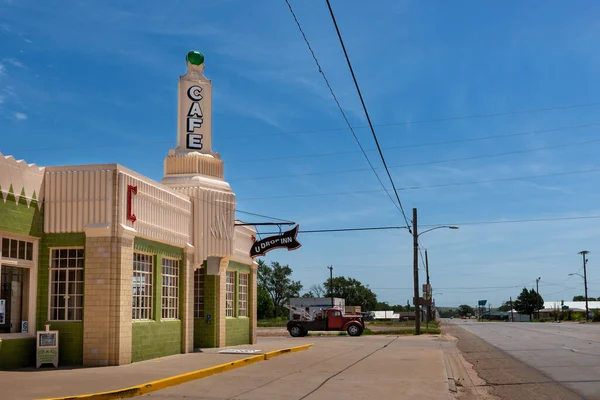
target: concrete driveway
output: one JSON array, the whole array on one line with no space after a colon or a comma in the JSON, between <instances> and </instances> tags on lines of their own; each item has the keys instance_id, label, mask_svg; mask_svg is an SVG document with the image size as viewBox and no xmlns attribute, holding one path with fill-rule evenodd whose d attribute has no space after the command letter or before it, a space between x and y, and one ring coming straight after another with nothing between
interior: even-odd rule
<instances>
[{"instance_id":1,"label":"concrete driveway","mask_svg":"<svg viewBox=\"0 0 600 400\"><path fill-rule=\"evenodd\" d=\"M181 399L185 398L262 400L277 399L286 400L351 398L356 399L409 399L448 400L450 396L442 349L436 336L388 336L382 335L355 337L309 337L292 339L295 344L315 343L311 349L202 379L152 393L146 396L155 399ZM289 338L268 337L259 339L258 347L263 343L291 343Z\"/></svg>"}]
</instances>

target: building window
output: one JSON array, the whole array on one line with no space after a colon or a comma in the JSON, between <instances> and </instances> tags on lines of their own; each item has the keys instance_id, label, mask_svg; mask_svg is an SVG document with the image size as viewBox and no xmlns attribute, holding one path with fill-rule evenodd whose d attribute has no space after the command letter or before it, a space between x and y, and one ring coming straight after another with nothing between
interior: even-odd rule
<instances>
[{"instance_id":1,"label":"building window","mask_svg":"<svg viewBox=\"0 0 600 400\"><path fill-rule=\"evenodd\" d=\"M247 309L248 299L248 274L239 274L238 310L238 317L247 317L248 315Z\"/></svg>"},{"instance_id":2,"label":"building window","mask_svg":"<svg viewBox=\"0 0 600 400\"><path fill-rule=\"evenodd\" d=\"M153 291L153 256L139 253L133 253L133 281L132 304L132 316L133 320L148 320L152 319Z\"/></svg>"},{"instance_id":3,"label":"building window","mask_svg":"<svg viewBox=\"0 0 600 400\"><path fill-rule=\"evenodd\" d=\"M179 301L179 260L177 260L166 258L162 258L162 319L178 319Z\"/></svg>"},{"instance_id":4,"label":"building window","mask_svg":"<svg viewBox=\"0 0 600 400\"><path fill-rule=\"evenodd\" d=\"M227 271L226 274L226 317L234 317L234 300L235 294L234 290L235 286L235 271Z\"/></svg>"},{"instance_id":5,"label":"building window","mask_svg":"<svg viewBox=\"0 0 600 400\"><path fill-rule=\"evenodd\" d=\"M83 299L83 279L84 257L84 248L77 249L51 249L50 277L50 321L82 321Z\"/></svg>"},{"instance_id":6,"label":"building window","mask_svg":"<svg viewBox=\"0 0 600 400\"><path fill-rule=\"evenodd\" d=\"M31 242L6 238L2 238L2 258L10 258L14 259L32 261L33 259L33 242Z\"/></svg>"},{"instance_id":7,"label":"building window","mask_svg":"<svg viewBox=\"0 0 600 400\"><path fill-rule=\"evenodd\" d=\"M204 275L204 268L194 270L194 318L204 318L204 286L205 282Z\"/></svg>"}]
</instances>

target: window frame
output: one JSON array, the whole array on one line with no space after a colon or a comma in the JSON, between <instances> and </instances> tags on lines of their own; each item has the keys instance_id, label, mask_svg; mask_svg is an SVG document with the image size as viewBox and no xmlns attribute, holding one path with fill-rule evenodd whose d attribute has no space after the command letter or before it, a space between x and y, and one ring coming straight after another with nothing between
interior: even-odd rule
<instances>
[{"instance_id":1,"label":"window frame","mask_svg":"<svg viewBox=\"0 0 600 400\"><path fill-rule=\"evenodd\" d=\"M179 320L179 313L180 309L179 305L180 299L181 267L181 260L173 257L161 257L161 320ZM176 283L165 285L165 278L169 278ZM165 267L170 268L173 273L169 274L165 274ZM165 265L165 261L171 262L173 265ZM174 306L168 304L174 302ZM165 296L165 290L166 289L167 293Z\"/></svg>"},{"instance_id":2,"label":"window frame","mask_svg":"<svg viewBox=\"0 0 600 400\"><path fill-rule=\"evenodd\" d=\"M47 321L52 322L83 322L84 300L85 264L85 246L58 246L48 248L48 290ZM65 286L65 305L62 307L57 306L53 308L52 297L60 298L60 293L53 295L52 290L53 283L57 283L59 287L62 282ZM67 268L53 267L54 256L54 252L63 250L67 251ZM68 252L71 250L82 250L82 257L76 256L75 260L82 259L82 266L73 268L68 266L68 262L70 259ZM76 280L72 283L69 278L69 271L75 271L76 276L78 271L82 271L81 281ZM72 295L81 297L81 306L69 306L69 301ZM53 310L59 310L64 307L65 319L53 319ZM66 271L64 281L54 281L53 272L58 271L60 276L60 271ZM74 292L75 294L69 293L69 288L71 283L80 284L81 293ZM69 320L69 311L71 308L75 313L79 309L81 310L80 319L74 318ZM63 258L59 256L57 259L59 263Z\"/></svg>"},{"instance_id":3,"label":"window frame","mask_svg":"<svg viewBox=\"0 0 600 400\"><path fill-rule=\"evenodd\" d=\"M131 309L133 322L138 322L151 321L155 320L155 306L154 302L155 296L155 288L156 256L153 254L141 251L133 250L132 269L132 305ZM136 276L136 272L140 276L150 276L149 283L144 286L149 288L149 295L136 295L134 292L134 283ZM147 271L136 270L135 267L136 262L135 258L136 254L147 257L151 260L151 268L149 272ZM148 300L149 306L135 307L135 297L140 298L140 304L143 299ZM138 315L141 317L144 313L146 310L149 318L135 318L135 310L139 311ZM148 264L144 260L143 264Z\"/></svg>"},{"instance_id":4,"label":"window frame","mask_svg":"<svg viewBox=\"0 0 600 400\"><path fill-rule=\"evenodd\" d=\"M226 318L236 318L235 312L236 294L235 288L236 284L236 271L231 271L227 270L226 273L225 301L226 305L225 309L226 313ZM233 282L228 282L231 275ZM231 293L231 298L229 298L230 296Z\"/></svg>"},{"instance_id":5,"label":"window frame","mask_svg":"<svg viewBox=\"0 0 600 400\"><path fill-rule=\"evenodd\" d=\"M238 275L238 282L237 286L238 290L238 297L237 301L238 305L238 317L242 317L247 318L248 316L248 303L249 281L249 274L240 272ZM244 284L241 282L245 280ZM241 291L243 287L244 291Z\"/></svg>"},{"instance_id":6,"label":"window frame","mask_svg":"<svg viewBox=\"0 0 600 400\"><path fill-rule=\"evenodd\" d=\"M24 263L27 265L33 265L36 261L36 245L35 241L26 238L14 237L2 235L0 238L0 258L8 262L12 262L16 261L19 263ZM12 257L12 245L13 241L16 245L16 257ZM21 258L20 251L22 242L25 246L24 254ZM8 241L8 250L5 254L4 250L5 246L4 245L5 241ZM64 247L55 247L59 249Z\"/></svg>"}]
</instances>

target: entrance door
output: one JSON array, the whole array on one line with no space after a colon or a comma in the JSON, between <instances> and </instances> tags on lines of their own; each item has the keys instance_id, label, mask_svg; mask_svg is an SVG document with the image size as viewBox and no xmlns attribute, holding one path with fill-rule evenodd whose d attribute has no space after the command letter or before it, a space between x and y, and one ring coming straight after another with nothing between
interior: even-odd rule
<instances>
[{"instance_id":1,"label":"entrance door","mask_svg":"<svg viewBox=\"0 0 600 400\"><path fill-rule=\"evenodd\" d=\"M24 269L16 267L8 266L1 266L0 283L0 300L4 300L4 324L0 318L0 333L16 333L21 331L21 324L23 304L23 285Z\"/></svg>"}]
</instances>

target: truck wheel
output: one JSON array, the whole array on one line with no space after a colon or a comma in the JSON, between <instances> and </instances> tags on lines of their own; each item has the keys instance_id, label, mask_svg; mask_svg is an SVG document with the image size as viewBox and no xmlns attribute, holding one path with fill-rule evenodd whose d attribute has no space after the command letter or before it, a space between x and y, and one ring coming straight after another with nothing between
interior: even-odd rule
<instances>
[{"instance_id":1,"label":"truck wheel","mask_svg":"<svg viewBox=\"0 0 600 400\"><path fill-rule=\"evenodd\" d=\"M355 324L353 324L347 327L347 333L351 336L360 336L362 333L362 329L359 325Z\"/></svg>"},{"instance_id":2,"label":"truck wheel","mask_svg":"<svg viewBox=\"0 0 600 400\"><path fill-rule=\"evenodd\" d=\"M298 325L292 325L294 326L290 327L289 332L292 337L301 337L303 332L303 329Z\"/></svg>"}]
</instances>

